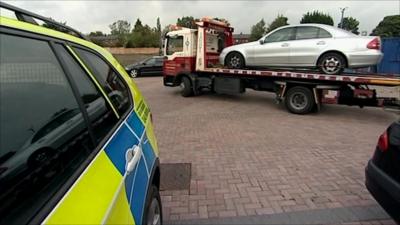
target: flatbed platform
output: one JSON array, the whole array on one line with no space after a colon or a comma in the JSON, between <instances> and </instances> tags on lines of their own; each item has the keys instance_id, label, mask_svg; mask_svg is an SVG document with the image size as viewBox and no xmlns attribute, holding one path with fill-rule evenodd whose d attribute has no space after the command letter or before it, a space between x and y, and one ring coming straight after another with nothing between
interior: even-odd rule
<instances>
[{"instance_id":1,"label":"flatbed platform","mask_svg":"<svg viewBox=\"0 0 400 225\"><path fill-rule=\"evenodd\" d=\"M330 82L334 81L339 83L343 82L356 84L367 85L394 86L400 86L400 75L376 74L358 74L354 73L335 75L330 75L317 73L313 72L303 71L295 71L273 70L238 69L218 68L204 68L206 69L198 70L198 72L202 72L223 74L227 74L235 76L241 76L270 77L279 78L279 77L287 79L288 78L301 79L319 81L326 81Z\"/></svg>"}]
</instances>

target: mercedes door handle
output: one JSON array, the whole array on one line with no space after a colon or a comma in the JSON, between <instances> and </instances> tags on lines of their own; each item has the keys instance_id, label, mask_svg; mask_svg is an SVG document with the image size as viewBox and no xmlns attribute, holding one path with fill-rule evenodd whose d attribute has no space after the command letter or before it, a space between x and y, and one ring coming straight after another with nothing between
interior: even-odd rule
<instances>
[{"instance_id":1,"label":"mercedes door handle","mask_svg":"<svg viewBox=\"0 0 400 225\"><path fill-rule=\"evenodd\" d=\"M140 145L134 145L133 147L128 149L125 156L126 158L126 171L128 174L133 171L135 167L139 161L141 157L142 153L142 149Z\"/></svg>"},{"instance_id":2,"label":"mercedes door handle","mask_svg":"<svg viewBox=\"0 0 400 225\"><path fill-rule=\"evenodd\" d=\"M280 46L283 47L288 47L290 45L288 43L284 43Z\"/></svg>"},{"instance_id":3,"label":"mercedes door handle","mask_svg":"<svg viewBox=\"0 0 400 225\"><path fill-rule=\"evenodd\" d=\"M317 45L325 45L326 44L325 41L321 41L317 42Z\"/></svg>"}]
</instances>

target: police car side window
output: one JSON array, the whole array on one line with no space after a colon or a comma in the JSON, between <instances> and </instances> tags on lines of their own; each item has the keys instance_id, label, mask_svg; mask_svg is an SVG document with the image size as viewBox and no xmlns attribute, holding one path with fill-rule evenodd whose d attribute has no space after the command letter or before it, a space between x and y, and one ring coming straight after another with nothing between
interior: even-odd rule
<instances>
[{"instance_id":1,"label":"police car side window","mask_svg":"<svg viewBox=\"0 0 400 225\"><path fill-rule=\"evenodd\" d=\"M78 48L73 48L85 64L100 83L110 99L120 115L124 114L129 110L130 104L128 90L124 83L121 79L111 67L102 59L98 56L91 52Z\"/></svg>"},{"instance_id":2,"label":"police car side window","mask_svg":"<svg viewBox=\"0 0 400 225\"><path fill-rule=\"evenodd\" d=\"M88 128L69 83L57 59L48 42L5 34L0 34L0 158L0 224L24 224L31 220L67 181L94 148L93 142L88 133Z\"/></svg>"},{"instance_id":3,"label":"police car side window","mask_svg":"<svg viewBox=\"0 0 400 225\"><path fill-rule=\"evenodd\" d=\"M96 139L96 143L100 143L103 138L109 133L113 126L118 123L118 120L111 108L93 82L89 77L79 65L78 63L68 51L66 48L57 43L56 48L61 57L66 68L70 71L71 77L76 85L87 113L92 126L92 130L94 134Z\"/></svg>"}]
</instances>

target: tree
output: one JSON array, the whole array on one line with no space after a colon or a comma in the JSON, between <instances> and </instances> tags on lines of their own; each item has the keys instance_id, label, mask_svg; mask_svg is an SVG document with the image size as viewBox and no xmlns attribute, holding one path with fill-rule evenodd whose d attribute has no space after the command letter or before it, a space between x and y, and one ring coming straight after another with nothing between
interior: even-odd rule
<instances>
[{"instance_id":1,"label":"tree","mask_svg":"<svg viewBox=\"0 0 400 225\"><path fill-rule=\"evenodd\" d=\"M114 35L127 34L129 33L131 28L131 24L128 22L124 20L119 20L109 25L109 27L111 30L111 34Z\"/></svg>"},{"instance_id":2,"label":"tree","mask_svg":"<svg viewBox=\"0 0 400 225\"><path fill-rule=\"evenodd\" d=\"M195 22L200 20L196 19L195 19L191 16L185 16L181 18L176 19L178 20L177 21L176 25L179 26L189 28L195 29L196 27L196 26Z\"/></svg>"},{"instance_id":3,"label":"tree","mask_svg":"<svg viewBox=\"0 0 400 225\"><path fill-rule=\"evenodd\" d=\"M346 17L344 18L343 19L343 26L341 22L340 24L339 22L338 27L351 32L357 35L359 34L358 28L359 22L358 20L352 17Z\"/></svg>"},{"instance_id":4,"label":"tree","mask_svg":"<svg viewBox=\"0 0 400 225\"><path fill-rule=\"evenodd\" d=\"M400 15L393 15L391 16L387 16L383 18L383 19L376 27L372 32L371 35L375 36L386 37L400 37Z\"/></svg>"},{"instance_id":5,"label":"tree","mask_svg":"<svg viewBox=\"0 0 400 225\"><path fill-rule=\"evenodd\" d=\"M90 31L89 36L94 37L105 36L104 32L103 34L102 31L93 31L95 32L91 32Z\"/></svg>"},{"instance_id":6,"label":"tree","mask_svg":"<svg viewBox=\"0 0 400 225\"><path fill-rule=\"evenodd\" d=\"M275 30L275 29L280 27L283 26L288 25L287 20L288 22L288 18L278 14L277 18L275 18L273 22L270 23L268 29L267 28L266 33L269 33L271 31Z\"/></svg>"},{"instance_id":7,"label":"tree","mask_svg":"<svg viewBox=\"0 0 400 225\"><path fill-rule=\"evenodd\" d=\"M329 25L333 26L334 24L332 17L328 14L325 14L321 12L317 11L310 12L308 12L305 14L303 16L300 22L301 24L310 23L316 23Z\"/></svg>"},{"instance_id":8,"label":"tree","mask_svg":"<svg viewBox=\"0 0 400 225\"><path fill-rule=\"evenodd\" d=\"M157 25L156 26L157 32L161 33L161 24L160 19L161 18L157 17Z\"/></svg>"},{"instance_id":9,"label":"tree","mask_svg":"<svg viewBox=\"0 0 400 225\"><path fill-rule=\"evenodd\" d=\"M143 25L139 18L137 19L131 34L129 35L129 39L126 45L126 47L159 47L160 45L160 32L158 32L158 27L152 28L146 24L147 25ZM158 18L157 23L159 23L159 19Z\"/></svg>"},{"instance_id":10,"label":"tree","mask_svg":"<svg viewBox=\"0 0 400 225\"><path fill-rule=\"evenodd\" d=\"M162 41L163 43L162 37L162 33L161 33L162 31L160 19L161 18L157 17L156 28L156 36L158 37L158 41L159 53L161 56L162 52Z\"/></svg>"},{"instance_id":11,"label":"tree","mask_svg":"<svg viewBox=\"0 0 400 225\"><path fill-rule=\"evenodd\" d=\"M140 19L138 18L136 21L133 29L132 32L141 32L143 29L143 25Z\"/></svg>"},{"instance_id":12,"label":"tree","mask_svg":"<svg viewBox=\"0 0 400 225\"><path fill-rule=\"evenodd\" d=\"M126 46L125 45L128 39L128 35L130 31L131 27L131 24L128 22L124 20L119 20L109 25L109 27L111 30L111 35L114 35L118 36L118 47Z\"/></svg>"},{"instance_id":13,"label":"tree","mask_svg":"<svg viewBox=\"0 0 400 225\"><path fill-rule=\"evenodd\" d=\"M261 19L260 21L251 27L250 41L254 41L260 39L266 32L266 26L264 19Z\"/></svg>"}]
</instances>

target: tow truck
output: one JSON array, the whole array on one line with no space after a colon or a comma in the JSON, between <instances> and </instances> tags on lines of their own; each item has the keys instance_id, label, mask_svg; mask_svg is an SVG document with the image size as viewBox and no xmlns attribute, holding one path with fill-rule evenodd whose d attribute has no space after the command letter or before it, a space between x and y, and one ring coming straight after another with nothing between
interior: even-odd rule
<instances>
[{"instance_id":1,"label":"tow truck","mask_svg":"<svg viewBox=\"0 0 400 225\"><path fill-rule=\"evenodd\" d=\"M283 102L289 112L297 114L306 114L320 110L322 104L338 104L363 107L365 106L390 108L396 110L400 109L399 97L378 97L376 89L370 89L371 86L383 88L400 86L400 75L364 73L346 73L338 75L327 75L312 71L298 71L278 69L232 69L226 68L219 64L219 55L223 48L233 44L232 32L235 30L226 23L208 18L204 18L196 23L197 29L192 29L174 26L171 31L166 34L163 48L165 59L163 67L163 82L165 86L175 87L180 86L182 96L186 97L198 95L205 89L220 94L236 94L243 93L248 89L271 92L276 93L276 99L277 103Z\"/></svg>"}]
</instances>

